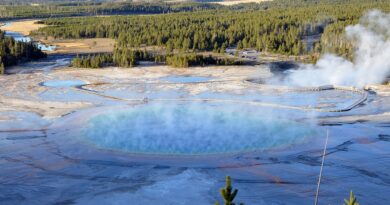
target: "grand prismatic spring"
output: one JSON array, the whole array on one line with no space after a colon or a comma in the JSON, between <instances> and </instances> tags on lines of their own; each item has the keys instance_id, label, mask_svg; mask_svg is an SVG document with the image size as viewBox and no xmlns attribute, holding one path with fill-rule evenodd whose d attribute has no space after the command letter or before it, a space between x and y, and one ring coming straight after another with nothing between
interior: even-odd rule
<instances>
[{"instance_id":1,"label":"grand prismatic spring","mask_svg":"<svg viewBox=\"0 0 390 205\"><path fill-rule=\"evenodd\" d=\"M248 204L274 205L290 204L313 205L322 158L324 160L320 196L321 204L341 204L351 190L358 194L360 204L382 204L387 201L390 181L389 175L390 161L388 144L390 140L390 86L381 83L388 73L382 71L390 65L381 59L388 59L388 42L379 37L374 39L384 41L374 45L362 43L359 55L363 59L354 62L332 55L327 55L313 65L299 65L293 61L294 68L286 68L281 64L270 62L254 65L193 67L186 69L180 69L152 62L140 62L138 66L127 69L113 66L100 69L67 68L74 55L66 54L51 54L45 59L23 63L6 69L8 74L0 77L0 204L143 204L186 205L213 204L220 199L218 190L225 185L225 176L231 176L235 188L240 190L235 200ZM366 27L356 26L346 30L352 35L367 33L374 36L375 32L359 32ZM327 132L329 139L324 159L323 154ZM7 33L23 40L28 37L15 33Z\"/></svg>"}]
</instances>

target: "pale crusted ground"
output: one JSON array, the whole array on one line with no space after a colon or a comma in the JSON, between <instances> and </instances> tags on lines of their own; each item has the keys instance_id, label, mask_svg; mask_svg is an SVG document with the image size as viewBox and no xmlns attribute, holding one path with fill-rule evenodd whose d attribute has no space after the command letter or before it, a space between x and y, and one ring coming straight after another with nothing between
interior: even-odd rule
<instances>
[{"instance_id":1,"label":"pale crusted ground","mask_svg":"<svg viewBox=\"0 0 390 205\"><path fill-rule=\"evenodd\" d=\"M194 75L199 76L212 77L218 80L243 80L250 76L266 77L271 75L268 69L263 69L260 71L250 66L230 67L226 66L214 67L199 67L188 69L178 69L165 66L146 66L133 69L118 68L96 69L83 69L71 68L56 70L47 74L41 72L0 76L0 85L2 85L2 89L0 89L0 112L9 111L22 111L35 113L43 117L51 118L52 117L58 117L79 109L94 105L87 102L72 102L44 101L37 96L53 88L41 86L40 83L52 80L60 80L79 79L91 84L108 83L119 83L138 82L159 82L159 78L171 75ZM200 84L196 84L188 88L192 92L197 93L207 88ZM233 86L239 86L239 88L246 88L238 83L237 85L224 86L214 88L222 91L237 88ZM174 84L161 85L166 89L171 89Z\"/></svg>"},{"instance_id":2,"label":"pale crusted ground","mask_svg":"<svg viewBox=\"0 0 390 205\"><path fill-rule=\"evenodd\" d=\"M113 39L104 38L82 39L67 39L65 40L49 38L38 37L34 37L34 39L44 43L44 44L49 45L56 46L56 50L48 53L55 53L64 54L73 53L71 54L78 53L91 53L108 52L112 52L114 48L115 42ZM4 25L0 27L1 30L16 32L22 33L24 35L29 35L31 31L35 31L42 27L44 27L47 25L40 24L36 24L37 20L24 20L20 21L15 21L8 25Z\"/></svg>"},{"instance_id":3,"label":"pale crusted ground","mask_svg":"<svg viewBox=\"0 0 390 205\"><path fill-rule=\"evenodd\" d=\"M73 90L71 89L59 90L49 87L39 85L45 81L60 80L82 80L88 84L84 88L88 90L82 90L74 88L76 93L85 92L86 96L90 95L94 95L105 99L118 100L122 102L130 102L134 99L141 100L152 93L160 93L161 97L176 98L183 92L193 96L203 93L215 93L237 95L241 95L260 92L265 94L274 96L283 95L289 91L282 86L273 86L261 85L247 82L246 79L251 78L270 78L272 74L267 66L223 66L195 67L186 69L157 65L144 65L133 68L118 68L114 67L102 69L93 69L65 68L45 73L40 72L2 76L0 78L0 83L3 87L0 91L0 112L7 111L20 111L31 112L47 118L58 117L83 108L96 106L96 102L92 100L83 101L72 99L66 97L66 101L57 101L57 99L45 100L39 97L42 93L51 92L65 92L64 95L68 95L66 90ZM377 98L369 104L380 107L384 111L370 116L364 115L351 116L344 119L339 118L335 119L329 118L329 121L338 120L348 121L356 119L366 119L382 121L388 118L388 114L383 114L387 108L386 103L388 99L389 86L371 86L370 88L375 91L380 98ZM209 81L214 83L169 83L163 78L170 76L199 76L213 78ZM290 106L282 101L283 106L287 108L300 108L300 106ZM348 100L347 96L341 96L344 100ZM302 109L306 108L302 104ZM320 106L320 104L312 106Z\"/></svg>"},{"instance_id":4,"label":"pale crusted ground","mask_svg":"<svg viewBox=\"0 0 390 205\"><path fill-rule=\"evenodd\" d=\"M9 25L5 25L0 27L1 30L16 32L22 33L24 35L29 35L31 31L33 31L46 26L46 25L41 24L37 24L35 23L39 20L25 20L21 21L16 21Z\"/></svg>"},{"instance_id":5,"label":"pale crusted ground","mask_svg":"<svg viewBox=\"0 0 390 205\"><path fill-rule=\"evenodd\" d=\"M62 54L77 53L93 53L108 52L112 52L114 48L115 42L113 39L104 38L82 39L68 39L64 40L52 39L48 38L50 39L38 39L42 42L48 45L52 45L56 46L56 50L49 53L58 53Z\"/></svg>"},{"instance_id":6,"label":"pale crusted ground","mask_svg":"<svg viewBox=\"0 0 390 205\"><path fill-rule=\"evenodd\" d=\"M85 108L91 105L90 103L80 102L58 102L40 101L26 100L8 97L0 96L0 112L5 111L17 111L32 112L47 118L56 117L66 114L74 110L78 109Z\"/></svg>"},{"instance_id":7,"label":"pale crusted ground","mask_svg":"<svg viewBox=\"0 0 390 205\"><path fill-rule=\"evenodd\" d=\"M242 80L247 78L251 76L256 76L267 77L272 76L268 68L261 69L253 69L253 66L211 66L203 67L181 68L173 68L169 66L161 65L156 65L154 66L139 66L135 68L123 68L113 67L102 69L83 69L73 68L58 70L54 71L53 74L68 74L89 79L88 81L101 79L105 78L116 79L130 79L128 80L136 79L139 81L151 80L162 77L172 75L187 75L202 76L209 77L218 78L218 80Z\"/></svg>"}]
</instances>

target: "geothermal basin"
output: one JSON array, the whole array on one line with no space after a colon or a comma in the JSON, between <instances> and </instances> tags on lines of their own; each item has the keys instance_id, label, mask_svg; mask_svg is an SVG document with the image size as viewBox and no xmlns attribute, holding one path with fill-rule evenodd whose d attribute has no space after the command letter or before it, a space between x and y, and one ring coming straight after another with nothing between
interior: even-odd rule
<instances>
[{"instance_id":1,"label":"geothermal basin","mask_svg":"<svg viewBox=\"0 0 390 205\"><path fill-rule=\"evenodd\" d=\"M164 66L145 66L141 68L127 69L111 68L94 70L65 68L54 66L68 60L69 56L59 56L37 63L48 66L27 73L23 66L31 69L36 63L27 63L9 70L13 75L1 76L0 105L0 199L3 204L110 204L114 201L118 204L133 202L140 204L213 204L219 199L219 189L224 186L225 175L231 175L234 187L240 189L236 201L251 204L313 204L314 197L327 131L329 139L321 187L320 199L323 203L338 204L346 197L351 189L358 194L360 204L382 203L390 192L388 171L390 162L388 145L390 137L390 90L384 86L372 87L370 92L360 89L332 89L302 88L254 83L246 79L268 79L273 75L266 66L210 67L179 70Z\"/></svg>"},{"instance_id":2,"label":"geothermal basin","mask_svg":"<svg viewBox=\"0 0 390 205\"><path fill-rule=\"evenodd\" d=\"M321 129L308 120L304 122L299 122L273 110L271 112L261 107L245 104L218 103L206 102L200 103L195 102L155 103L151 102L146 104L123 107L107 107L103 109L94 109L74 114L65 123L80 131L60 132L57 137L67 137L71 140L76 137L81 141L95 146L101 149L107 149L137 154L170 155L180 156L226 154L241 153L280 148L303 142L311 137L318 136Z\"/></svg>"}]
</instances>

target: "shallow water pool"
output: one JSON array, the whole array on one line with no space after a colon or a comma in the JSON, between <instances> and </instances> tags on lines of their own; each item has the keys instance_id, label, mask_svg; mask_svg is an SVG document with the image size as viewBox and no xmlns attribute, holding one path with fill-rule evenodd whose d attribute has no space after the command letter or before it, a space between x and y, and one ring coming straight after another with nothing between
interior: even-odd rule
<instances>
[{"instance_id":1,"label":"shallow water pool","mask_svg":"<svg viewBox=\"0 0 390 205\"><path fill-rule=\"evenodd\" d=\"M85 81L77 80L54 80L50 81L47 81L42 83L42 86L53 87L72 87L85 85L86 83Z\"/></svg>"},{"instance_id":2,"label":"shallow water pool","mask_svg":"<svg viewBox=\"0 0 390 205\"><path fill-rule=\"evenodd\" d=\"M161 104L148 103L150 104L118 109L110 109L89 119L88 123L81 133L80 138L100 148L134 153L151 154L163 154L186 155L236 153L276 148L302 142L307 138L315 136L317 132L314 125L300 123L283 117L282 115L261 110L257 107L245 105L230 105L222 107L207 103Z\"/></svg>"}]
</instances>

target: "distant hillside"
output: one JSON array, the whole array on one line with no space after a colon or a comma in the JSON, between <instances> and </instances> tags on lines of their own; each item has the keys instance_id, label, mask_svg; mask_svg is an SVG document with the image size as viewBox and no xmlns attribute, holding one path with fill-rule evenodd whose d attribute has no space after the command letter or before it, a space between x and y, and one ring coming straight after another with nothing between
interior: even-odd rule
<instances>
[{"instance_id":1,"label":"distant hillside","mask_svg":"<svg viewBox=\"0 0 390 205\"><path fill-rule=\"evenodd\" d=\"M1 0L0 3L0 4L11 5L27 5L36 4L55 3L70 3L68 2L76 3L80 3L80 2L84 3L89 2L87 3L92 3L111 2L123 2L127 0ZM130 0L129 2L131 2Z\"/></svg>"},{"instance_id":2,"label":"distant hillside","mask_svg":"<svg viewBox=\"0 0 390 205\"><path fill-rule=\"evenodd\" d=\"M271 0L195 0L198 2L202 2L215 3L223 5L232 5L246 3L260 3L266 1L273 1Z\"/></svg>"}]
</instances>

